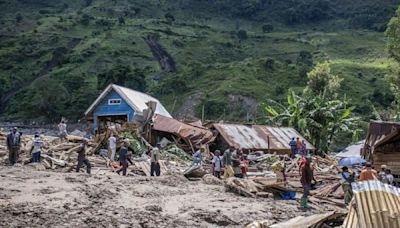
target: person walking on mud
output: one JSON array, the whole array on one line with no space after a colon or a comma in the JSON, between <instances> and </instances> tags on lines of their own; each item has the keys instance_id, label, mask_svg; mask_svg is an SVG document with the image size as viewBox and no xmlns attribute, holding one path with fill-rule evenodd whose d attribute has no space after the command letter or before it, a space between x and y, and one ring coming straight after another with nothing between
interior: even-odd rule
<instances>
[{"instance_id":1,"label":"person walking on mud","mask_svg":"<svg viewBox=\"0 0 400 228\"><path fill-rule=\"evenodd\" d=\"M15 126L12 131L7 135L7 147L9 151L9 162L12 166L13 165L16 163L17 163L19 155L21 143L21 134Z\"/></svg>"},{"instance_id":2,"label":"person walking on mud","mask_svg":"<svg viewBox=\"0 0 400 228\"><path fill-rule=\"evenodd\" d=\"M76 172L79 172L83 164L87 165L86 166L86 170L88 174L91 174L91 165L89 161L86 157L86 149L88 142L87 140L84 140L77 152L78 154L78 163L76 168Z\"/></svg>"},{"instance_id":3,"label":"person walking on mud","mask_svg":"<svg viewBox=\"0 0 400 228\"><path fill-rule=\"evenodd\" d=\"M157 146L152 149L151 152L150 160L151 164L151 171L150 169L151 176L160 176L160 172L161 173L159 161L160 157L160 148L161 146L158 142Z\"/></svg>"},{"instance_id":4,"label":"person walking on mud","mask_svg":"<svg viewBox=\"0 0 400 228\"><path fill-rule=\"evenodd\" d=\"M300 206L304 209L308 209L308 198L311 188L312 180L314 180L313 173L311 166L311 157L307 155L305 164L302 166L301 171L301 179L300 179L303 189L303 195L300 200Z\"/></svg>"},{"instance_id":5,"label":"person walking on mud","mask_svg":"<svg viewBox=\"0 0 400 228\"><path fill-rule=\"evenodd\" d=\"M124 143L122 147L120 148L119 153L119 159L121 167L117 172L119 175L122 170L122 175L125 176L126 176L127 173L128 163L133 164L133 163L130 158L128 154L129 141L124 141Z\"/></svg>"}]
</instances>

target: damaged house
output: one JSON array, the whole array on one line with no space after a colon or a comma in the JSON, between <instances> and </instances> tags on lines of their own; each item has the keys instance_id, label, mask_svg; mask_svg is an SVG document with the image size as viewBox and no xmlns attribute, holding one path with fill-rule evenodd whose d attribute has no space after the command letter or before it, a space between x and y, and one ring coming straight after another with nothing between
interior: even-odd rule
<instances>
[{"instance_id":1,"label":"damaged house","mask_svg":"<svg viewBox=\"0 0 400 228\"><path fill-rule=\"evenodd\" d=\"M382 122L374 121L369 124L369 127L367 137L361 155L367 160L371 161L377 170L382 165L387 165L387 168L390 169L395 178L396 182L398 182L400 177L400 123L392 122Z\"/></svg>"},{"instance_id":2,"label":"damaged house","mask_svg":"<svg viewBox=\"0 0 400 228\"><path fill-rule=\"evenodd\" d=\"M226 124L214 124L212 128L217 132L215 144L218 148L216 149L224 150L230 147L237 149L241 149L246 152L261 151L269 153L286 154L290 154L291 150L289 143L292 138L298 138L305 141L307 150L310 151L315 151L315 147L312 145L301 135L295 129L287 127L273 127L262 125Z\"/></svg>"},{"instance_id":3,"label":"damaged house","mask_svg":"<svg viewBox=\"0 0 400 228\"><path fill-rule=\"evenodd\" d=\"M85 116L87 120L93 122L93 130L101 130L105 126L107 122L117 122L121 123L130 122L142 122L151 116L152 112L167 117L172 117L161 103L156 99L144 93L110 83L104 90L85 112Z\"/></svg>"}]
</instances>

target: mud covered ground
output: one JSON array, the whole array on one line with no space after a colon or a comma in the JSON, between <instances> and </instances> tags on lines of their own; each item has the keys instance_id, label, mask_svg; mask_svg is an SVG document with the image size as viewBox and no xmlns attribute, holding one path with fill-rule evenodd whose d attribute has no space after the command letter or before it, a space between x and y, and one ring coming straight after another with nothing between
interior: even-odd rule
<instances>
[{"instance_id":1,"label":"mud covered ground","mask_svg":"<svg viewBox=\"0 0 400 228\"><path fill-rule=\"evenodd\" d=\"M63 173L48 171L38 171L30 165L16 167L0 166L0 227L225 227L242 227L246 224L255 220L269 219L273 223L280 221L284 221L299 215L309 215L317 212L312 210L305 212L298 209L296 201L287 201L268 198L245 198L226 191L222 184L206 184L202 181L190 181L182 176L174 174L151 178L150 177L134 176L123 177L111 172L103 171L94 171L91 176L81 173Z\"/></svg>"}]
</instances>

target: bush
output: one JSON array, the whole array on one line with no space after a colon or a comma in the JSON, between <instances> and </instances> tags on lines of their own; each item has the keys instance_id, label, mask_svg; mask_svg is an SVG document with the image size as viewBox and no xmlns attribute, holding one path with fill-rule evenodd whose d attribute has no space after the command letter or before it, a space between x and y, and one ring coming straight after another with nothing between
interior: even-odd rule
<instances>
[{"instance_id":1,"label":"bush","mask_svg":"<svg viewBox=\"0 0 400 228\"><path fill-rule=\"evenodd\" d=\"M273 25L271 24L266 24L262 26L262 31L265 33L269 33L273 31L274 29Z\"/></svg>"},{"instance_id":2,"label":"bush","mask_svg":"<svg viewBox=\"0 0 400 228\"><path fill-rule=\"evenodd\" d=\"M164 15L164 16L166 19L168 23L172 23L174 20L175 22L175 20L174 16L170 13L169 12Z\"/></svg>"},{"instance_id":3,"label":"bush","mask_svg":"<svg viewBox=\"0 0 400 228\"><path fill-rule=\"evenodd\" d=\"M20 23L23 19L22 15L19 13L17 13L15 18L17 23Z\"/></svg>"},{"instance_id":4,"label":"bush","mask_svg":"<svg viewBox=\"0 0 400 228\"><path fill-rule=\"evenodd\" d=\"M237 32L237 36L239 39L239 40L243 41L241 40L246 40L248 37L247 32L244 30L242 29Z\"/></svg>"}]
</instances>

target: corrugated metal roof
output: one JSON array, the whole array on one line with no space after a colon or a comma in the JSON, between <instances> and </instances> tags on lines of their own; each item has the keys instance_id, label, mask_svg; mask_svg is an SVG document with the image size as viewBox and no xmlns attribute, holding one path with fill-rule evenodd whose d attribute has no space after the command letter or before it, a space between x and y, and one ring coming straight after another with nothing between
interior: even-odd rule
<instances>
[{"instance_id":1,"label":"corrugated metal roof","mask_svg":"<svg viewBox=\"0 0 400 228\"><path fill-rule=\"evenodd\" d=\"M92 112L92 111L101 100L113 89L130 105L132 109L134 109L137 113L142 114L145 109L148 109L147 102L152 101L156 102L157 104L156 108L155 113L168 117L172 117L169 113L161 103L155 98L151 96L144 93L120 86L114 84L110 84L99 96L86 111L84 115L87 115Z\"/></svg>"},{"instance_id":2,"label":"corrugated metal roof","mask_svg":"<svg viewBox=\"0 0 400 228\"><path fill-rule=\"evenodd\" d=\"M193 146L201 144L205 144L214 139L213 134L210 130L190 125L171 118L160 115L155 115L153 118L153 124L152 129L159 131L166 132L176 135L186 140L190 140Z\"/></svg>"},{"instance_id":3,"label":"corrugated metal roof","mask_svg":"<svg viewBox=\"0 0 400 228\"><path fill-rule=\"evenodd\" d=\"M343 224L343 227L348 228L373 228L377 227L382 228L396 228L400 227L400 189L390 185L377 181L364 181L358 182L352 184L354 195L353 199L349 208L349 212Z\"/></svg>"},{"instance_id":4,"label":"corrugated metal roof","mask_svg":"<svg viewBox=\"0 0 400 228\"><path fill-rule=\"evenodd\" d=\"M308 149L315 150L315 147L313 146L298 133L295 129L286 127L273 127L261 125L250 125L228 124L214 124L213 127L221 134L224 139L229 145L234 147L238 149L253 150L290 150L289 142L293 137L295 138L299 137L301 140L305 140Z\"/></svg>"}]
</instances>

